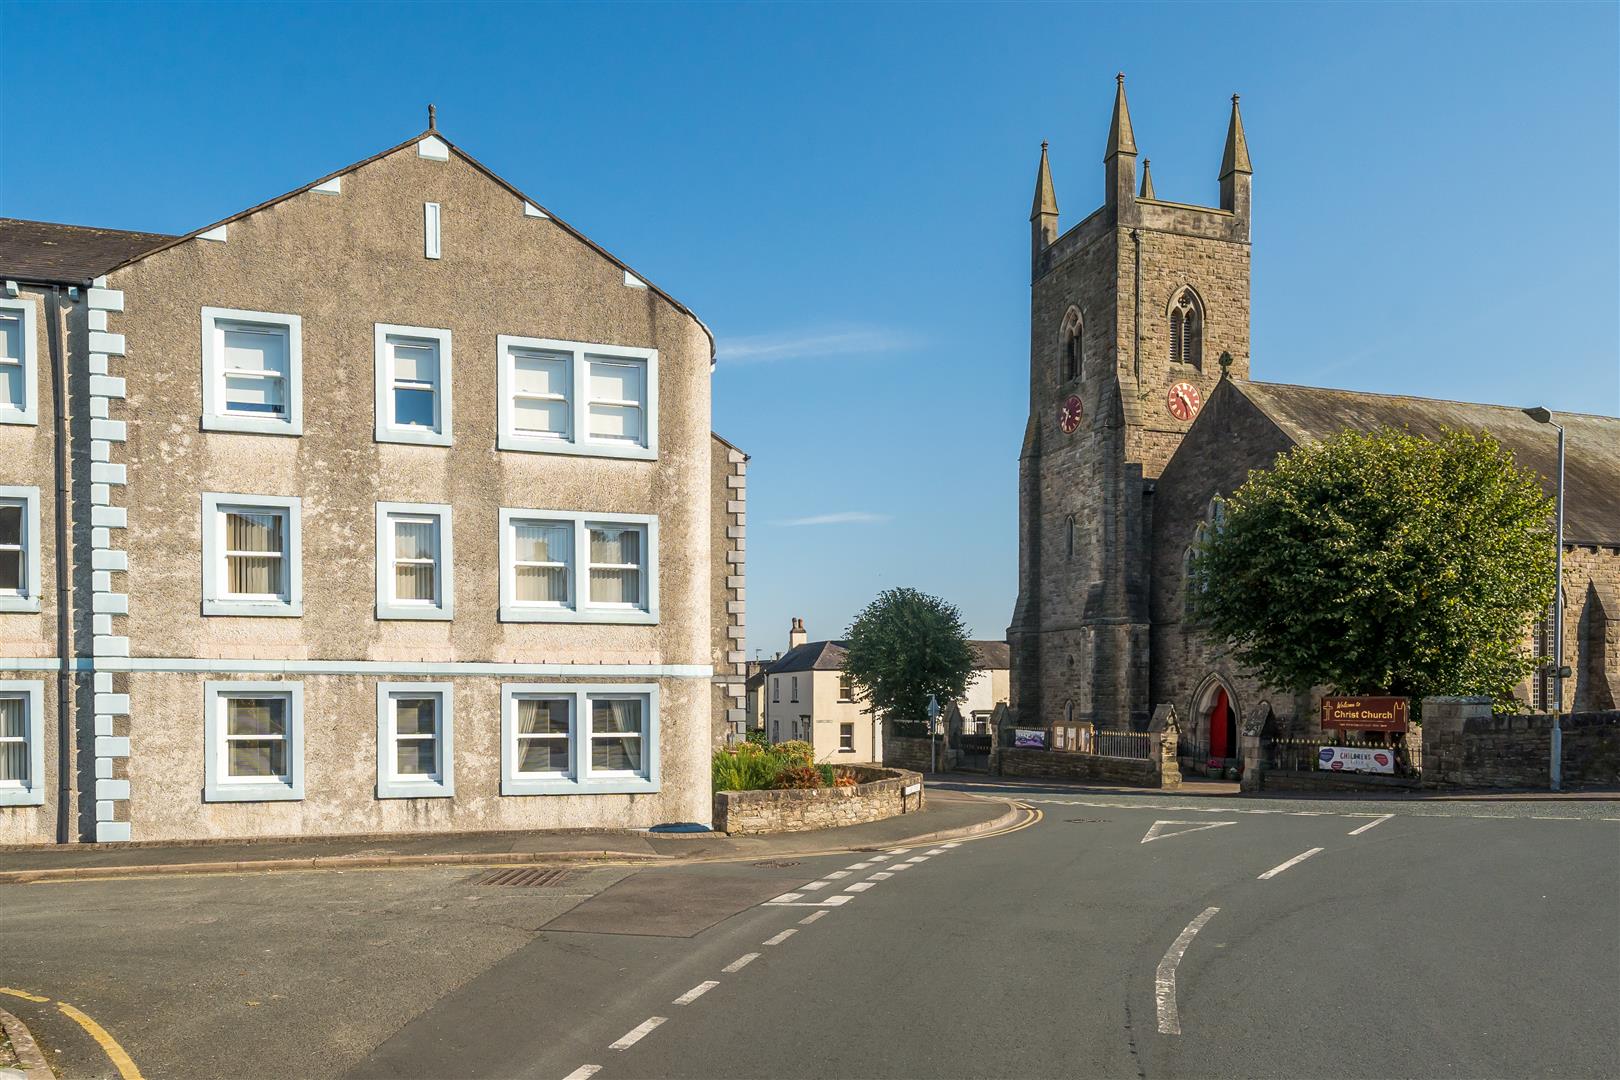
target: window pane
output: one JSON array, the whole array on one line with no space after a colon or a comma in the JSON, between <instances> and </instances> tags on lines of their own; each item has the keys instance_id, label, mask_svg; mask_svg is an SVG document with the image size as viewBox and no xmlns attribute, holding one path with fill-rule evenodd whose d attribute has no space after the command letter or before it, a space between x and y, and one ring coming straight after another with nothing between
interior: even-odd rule
<instances>
[{"instance_id":1,"label":"window pane","mask_svg":"<svg viewBox=\"0 0 1620 1080\"><path fill-rule=\"evenodd\" d=\"M560 567L545 567L521 566L516 569L516 601L527 603L548 603L567 604L568 596L566 570Z\"/></svg>"},{"instance_id":2,"label":"window pane","mask_svg":"<svg viewBox=\"0 0 1620 1080\"><path fill-rule=\"evenodd\" d=\"M590 531L591 559L594 564L640 565L641 531L637 528L591 527Z\"/></svg>"},{"instance_id":3,"label":"window pane","mask_svg":"<svg viewBox=\"0 0 1620 1080\"><path fill-rule=\"evenodd\" d=\"M285 742L281 740L243 740L230 742L227 763L229 775L233 777L279 777L285 775Z\"/></svg>"},{"instance_id":4,"label":"window pane","mask_svg":"<svg viewBox=\"0 0 1620 1080\"><path fill-rule=\"evenodd\" d=\"M514 526L515 546L515 556L518 562L567 562L570 530L566 526L545 524L519 523Z\"/></svg>"},{"instance_id":5,"label":"window pane","mask_svg":"<svg viewBox=\"0 0 1620 1080\"><path fill-rule=\"evenodd\" d=\"M432 697L425 698L395 698L395 715L396 733L403 735L432 735L436 731L437 699Z\"/></svg>"},{"instance_id":6,"label":"window pane","mask_svg":"<svg viewBox=\"0 0 1620 1080\"><path fill-rule=\"evenodd\" d=\"M23 698L9 697L11 698L0 698L0 738L26 738L26 707Z\"/></svg>"},{"instance_id":7,"label":"window pane","mask_svg":"<svg viewBox=\"0 0 1620 1080\"><path fill-rule=\"evenodd\" d=\"M398 426L406 426L430 428L435 427L435 394L433 390L396 388L393 393L394 399L394 423Z\"/></svg>"},{"instance_id":8,"label":"window pane","mask_svg":"<svg viewBox=\"0 0 1620 1080\"><path fill-rule=\"evenodd\" d=\"M0 545L19 545L21 541L22 517L22 506L15 504L0 504Z\"/></svg>"},{"instance_id":9,"label":"window pane","mask_svg":"<svg viewBox=\"0 0 1620 1080\"><path fill-rule=\"evenodd\" d=\"M513 425L515 430L560 435L567 435L569 423L569 410L566 401L546 400L531 398L516 398L513 403Z\"/></svg>"},{"instance_id":10,"label":"window pane","mask_svg":"<svg viewBox=\"0 0 1620 1080\"><path fill-rule=\"evenodd\" d=\"M227 327L223 333L223 358L225 367L230 370L286 374L287 337L284 332L273 329L255 329L244 327Z\"/></svg>"},{"instance_id":11,"label":"window pane","mask_svg":"<svg viewBox=\"0 0 1620 1080\"><path fill-rule=\"evenodd\" d=\"M22 591L23 555L19 549L11 551L0 551L0 592L18 594Z\"/></svg>"},{"instance_id":12,"label":"window pane","mask_svg":"<svg viewBox=\"0 0 1620 1080\"><path fill-rule=\"evenodd\" d=\"M285 735L285 698L273 697L269 698L229 698L225 700L226 714L226 733L232 736Z\"/></svg>"},{"instance_id":13,"label":"window pane","mask_svg":"<svg viewBox=\"0 0 1620 1080\"><path fill-rule=\"evenodd\" d=\"M0 314L0 357L21 361L23 337L20 315L10 312Z\"/></svg>"},{"instance_id":14,"label":"window pane","mask_svg":"<svg viewBox=\"0 0 1620 1080\"><path fill-rule=\"evenodd\" d=\"M395 542L395 558L400 559L429 559L434 557L435 542L437 529L434 521L394 520Z\"/></svg>"},{"instance_id":15,"label":"window pane","mask_svg":"<svg viewBox=\"0 0 1620 1080\"><path fill-rule=\"evenodd\" d=\"M639 402L643 400L641 387L643 366L639 363L617 362L591 359L589 370L589 387L591 401Z\"/></svg>"},{"instance_id":16,"label":"window pane","mask_svg":"<svg viewBox=\"0 0 1620 1080\"><path fill-rule=\"evenodd\" d=\"M229 511L227 515L227 550L241 552L282 552L282 514L272 512Z\"/></svg>"},{"instance_id":17,"label":"window pane","mask_svg":"<svg viewBox=\"0 0 1620 1080\"><path fill-rule=\"evenodd\" d=\"M639 605L641 601L640 584L640 571L628 569L592 569L590 573L590 598L593 603Z\"/></svg>"},{"instance_id":18,"label":"window pane","mask_svg":"<svg viewBox=\"0 0 1620 1080\"><path fill-rule=\"evenodd\" d=\"M281 596L281 559L273 556L234 556L227 556L228 579L227 594L238 596Z\"/></svg>"},{"instance_id":19,"label":"window pane","mask_svg":"<svg viewBox=\"0 0 1620 1080\"><path fill-rule=\"evenodd\" d=\"M641 728L642 701L634 699L591 699L593 733L630 732L640 733Z\"/></svg>"},{"instance_id":20,"label":"window pane","mask_svg":"<svg viewBox=\"0 0 1620 1080\"><path fill-rule=\"evenodd\" d=\"M634 406L616 406L592 404L589 411L590 415L589 432L595 438L624 440L638 443L642 441L641 409Z\"/></svg>"},{"instance_id":21,"label":"window pane","mask_svg":"<svg viewBox=\"0 0 1620 1080\"><path fill-rule=\"evenodd\" d=\"M517 700L517 731L522 734L568 734L570 702L566 699L524 699Z\"/></svg>"},{"instance_id":22,"label":"window pane","mask_svg":"<svg viewBox=\"0 0 1620 1080\"><path fill-rule=\"evenodd\" d=\"M0 742L0 782L24 783L29 782L27 745L23 742Z\"/></svg>"},{"instance_id":23,"label":"window pane","mask_svg":"<svg viewBox=\"0 0 1620 1080\"><path fill-rule=\"evenodd\" d=\"M260 414L280 414L284 412L282 393L282 381L278 376L228 375L225 381L225 407L227 411Z\"/></svg>"},{"instance_id":24,"label":"window pane","mask_svg":"<svg viewBox=\"0 0 1620 1080\"><path fill-rule=\"evenodd\" d=\"M397 563L395 567L395 596L397 600L436 602L436 566L431 563Z\"/></svg>"},{"instance_id":25,"label":"window pane","mask_svg":"<svg viewBox=\"0 0 1620 1080\"><path fill-rule=\"evenodd\" d=\"M567 358L553 354L523 352L513 352L513 389L520 393L544 394L568 396L571 388L568 384Z\"/></svg>"},{"instance_id":26,"label":"window pane","mask_svg":"<svg viewBox=\"0 0 1620 1080\"><path fill-rule=\"evenodd\" d=\"M21 409L24 403L23 372L21 366L3 364L0 368L0 406Z\"/></svg>"},{"instance_id":27,"label":"window pane","mask_svg":"<svg viewBox=\"0 0 1620 1080\"><path fill-rule=\"evenodd\" d=\"M640 737L611 736L592 738L592 769L600 771L625 771L640 772L642 768L642 746Z\"/></svg>"},{"instance_id":28,"label":"window pane","mask_svg":"<svg viewBox=\"0 0 1620 1080\"><path fill-rule=\"evenodd\" d=\"M399 776L430 776L438 773L436 739L420 739L400 742L396 743L395 773Z\"/></svg>"},{"instance_id":29,"label":"window pane","mask_svg":"<svg viewBox=\"0 0 1620 1080\"><path fill-rule=\"evenodd\" d=\"M393 343L394 363L394 378L395 382L406 381L436 383L438 378L438 367L437 350L432 344Z\"/></svg>"},{"instance_id":30,"label":"window pane","mask_svg":"<svg viewBox=\"0 0 1620 1080\"><path fill-rule=\"evenodd\" d=\"M542 772L565 773L569 771L569 747L566 739L531 739L520 740L518 770L525 773Z\"/></svg>"}]
</instances>

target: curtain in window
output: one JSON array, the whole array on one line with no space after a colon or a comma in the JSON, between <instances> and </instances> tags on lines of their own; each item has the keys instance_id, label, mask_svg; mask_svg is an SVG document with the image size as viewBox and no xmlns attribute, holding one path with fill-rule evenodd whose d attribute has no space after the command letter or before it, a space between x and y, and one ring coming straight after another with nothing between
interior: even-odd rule
<instances>
[{"instance_id":1,"label":"curtain in window","mask_svg":"<svg viewBox=\"0 0 1620 1080\"><path fill-rule=\"evenodd\" d=\"M0 782L25 782L29 780L25 704L22 698L0 698Z\"/></svg>"},{"instance_id":2,"label":"curtain in window","mask_svg":"<svg viewBox=\"0 0 1620 1080\"><path fill-rule=\"evenodd\" d=\"M23 585L22 506L15 504L0 504L0 592L16 594L22 591Z\"/></svg>"},{"instance_id":3,"label":"curtain in window","mask_svg":"<svg viewBox=\"0 0 1620 1080\"><path fill-rule=\"evenodd\" d=\"M280 514L272 512L231 511L226 514L227 535L226 539L229 593L240 595L279 595L282 591L281 579L283 540L283 520Z\"/></svg>"},{"instance_id":4,"label":"curtain in window","mask_svg":"<svg viewBox=\"0 0 1620 1080\"><path fill-rule=\"evenodd\" d=\"M397 599L433 602L436 597L436 575L435 556L437 527L432 521L395 521L395 595Z\"/></svg>"},{"instance_id":5,"label":"curtain in window","mask_svg":"<svg viewBox=\"0 0 1620 1080\"><path fill-rule=\"evenodd\" d=\"M520 602L566 603L568 599L567 568L570 528L562 525L519 523L514 526L516 577L516 599Z\"/></svg>"},{"instance_id":6,"label":"curtain in window","mask_svg":"<svg viewBox=\"0 0 1620 1080\"><path fill-rule=\"evenodd\" d=\"M525 773L542 772L566 773L569 769L569 701L565 699L524 699L517 700L517 728L518 770Z\"/></svg>"},{"instance_id":7,"label":"curtain in window","mask_svg":"<svg viewBox=\"0 0 1620 1080\"><path fill-rule=\"evenodd\" d=\"M641 600L641 534L638 529L593 527L590 531L590 590L592 603L640 605Z\"/></svg>"},{"instance_id":8,"label":"curtain in window","mask_svg":"<svg viewBox=\"0 0 1620 1080\"><path fill-rule=\"evenodd\" d=\"M437 756L437 698L395 698L395 770L397 776L430 776L438 773Z\"/></svg>"},{"instance_id":9,"label":"curtain in window","mask_svg":"<svg viewBox=\"0 0 1620 1080\"><path fill-rule=\"evenodd\" d=\"M591 703L592 715L592 770L639 772L643 770L642 721L642 702L638 700L593 699Z\"/></svg>"},{"instance_id":10,"label":"curtain in window","mask_svg":"<svg viewBox=\"0 0 1620 1080\"><path fill-rule=\"evenodd\" d=\"M286 775L285 698L232 698L226 700L227 771L231 777L276 777Z\"/></svg>"}]
</instances>

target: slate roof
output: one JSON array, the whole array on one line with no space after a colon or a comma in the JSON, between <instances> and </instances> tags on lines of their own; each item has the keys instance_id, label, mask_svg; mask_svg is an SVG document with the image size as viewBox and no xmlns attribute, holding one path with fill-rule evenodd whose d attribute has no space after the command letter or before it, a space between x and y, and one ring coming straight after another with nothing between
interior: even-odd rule
<instances>
[{"instance_id":1,"label":"slate roof","mask_svg":"<svg viewBox=\"0 0 1620 1080\"><path fill-rule=\"evenodd\" d=\"M969 642L975 654L975 667L980 670L989 669L1010 669L1010 647L1007 641L976 640Z\"/></svg>"},{"instance_id":2,"label":"slate roof","mask_svg":"<svg viewBox=\"0 0 1620 1080\"><path fill-rule=\"evenodd\" d=\"M1548 494L1556 492L1557 434L1550 426L1537 423L1515 407L1235 380L1230 387L1257 407L1295 443L1316 442L1346 428L1365 430L1389 427L1431 437L1446 429L1488 432L1513 454L1517 463L1540 474ZM1620 417L1555 412L1552 419L1566 430L1565 493L1565 539L1571 543L1620 544Z\"/></svg>"},{"instance_id":3,"label":"slate roof","mask_svg":"<svg viewBox=\"0 0 1620 1080\"><path fill-rule=\"evenodd\" d=\"M166 234L100 228L0 217L0 278L70 284L81 284L101 275L115 266L172 242L176 237Z\"/></svg>"},{"instance_id":4,"label":"slate roof","mask_svg":"<svg viewBox=\"0 0 1620 1080\"><path fill-rule=\"evenodd\" d=\"M817 670L842 670L847 652L847 641L812 641L791 649L767 669L767 674L778 674ZM991 669L1006 669L1010 667L1010 648L1006 641L970 641L970 645L974 653L976 670Z\"/></svg>"}]
</instances>

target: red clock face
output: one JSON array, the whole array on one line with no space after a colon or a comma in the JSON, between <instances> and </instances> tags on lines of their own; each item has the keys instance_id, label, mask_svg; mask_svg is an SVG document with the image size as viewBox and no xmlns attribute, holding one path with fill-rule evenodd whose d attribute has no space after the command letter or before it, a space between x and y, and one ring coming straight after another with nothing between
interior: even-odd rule
<instances>
[{"instance_id":1,"label":"red clock face","mask_svg":"<svg viewBox=\"0 0 1620 1080\"><path fill-rule=\"evenodd\" d=\"M1201 405L1201 396L1197 387L1189 382L1183 381L1171 386L1167 396L1167 407L1170 414L1179 421L1188 421L1196 415Z\"/></svg>"},{"instance_id":2,"label":"red clock face","mask_svg":"<svg viewBox=\"0 0 1620 1080\"><path fill-rule=\"evenodd\" d=\"M1070 395L1061 405L1059 411L1059 423L1063 433L1072 434L1080 425L1083 415L1082 403L1078 396Z\"/></svg>"}]
</instances>

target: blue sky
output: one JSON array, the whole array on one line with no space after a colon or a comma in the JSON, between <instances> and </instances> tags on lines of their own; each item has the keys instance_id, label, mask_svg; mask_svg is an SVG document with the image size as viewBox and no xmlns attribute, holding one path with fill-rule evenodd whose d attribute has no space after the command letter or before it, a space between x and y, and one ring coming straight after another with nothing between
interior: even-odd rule
<instances>
[{"instance_id":1,"label":"blue sky","mask_svg":"<svg viewBox=\"0 0 1620 1080\"><path fill-rule=\"evenodd\" d=\"M1163 199L1213 203L1230 93L1241 91L1255 174L1252 365L1255 378L1620 414L1620 136L1620 25L1615 4L791 6L51 5L0 3L5 108L0 111L0 214L127 228L186 232L360 158L419 131L430 99L449 137L694 308L718 333L722 360L713 385L715 428L750 452L749 648L781 649L791 615L805 616L813 637L837 636L878 589L909 584L957 602L976 636L1001 637L1016 594L1016 471L1027 401L1028 210L1039 142L1048 138L1065 229L1098 206L1114 72L1126 71L1136 136Z\"/></svg>"}]
</instances>

